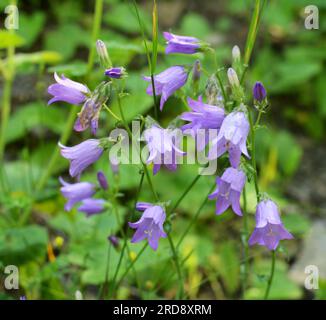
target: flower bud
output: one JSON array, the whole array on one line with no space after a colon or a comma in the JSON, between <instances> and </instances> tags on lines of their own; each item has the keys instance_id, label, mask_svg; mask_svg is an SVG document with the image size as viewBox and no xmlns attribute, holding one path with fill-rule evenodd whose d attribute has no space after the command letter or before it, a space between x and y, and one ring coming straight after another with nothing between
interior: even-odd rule
<instances>
[{"instance_id":1,"label":"flower bud","mask_svg":"<svg viewBox=\"0 0 326 320\"><path fill-rule=\"evenodd\" d=\"M240 83L236 72L233 68L229 68L227 73L230 85L234 88L236 88L240 86Z\"/></svg>"},{"instance_id":2,"label":"flower bud","mask_svg":"<svg viewBox=\"0 0 326 320\"><path fill-rule=\"evenodd\" d=\"M125 68L121 67L112 67L114 68L106 69L105 74L107 76L114 79L120 79L126 76L127 74L125 70Z\"/></svg>"},{"instance_id":3,"label":"flower bud","mask_svg":"<svg viewBox=\"0 0 326 320\"><path fill-rule=\"evenodd\" d=\"M253 96L256 101L260 103L266 98L267 94L266 95L266 90L261 82L256 82L253 88Z\"/></svg>"},{"instance_id":4,"label":"flower bud","mask_svg":"<svg viewBox=\"0 0 326 320\"><path fill-rule=\"evenodd\" d=\"M199 60L196 60L193 67L192 78L193 82L195 83L199 81L200 80L201 72L201 64Z\"/></svg>"},{"instance_id":5,"label":"flower bud","mask_svg":"<svg viewBox=\"0 0 326 320\"><path fill-rule=\"evenodd\" d=\"M106 177L102 171L100 171L97 173L97 177L99 184L103 190L107 190L108 188L108 182Z\"/></svg>"},{"instance_id":6,"label":"flower bud","mask_svg":"<svg viewBox=\"0 0 326 320\"><path fill-rule=\"evenodd\" d=\"M210 105L215 105L217 106L221 104L222 98L221 94L221 90L217 82L215 75L212 75L208 80L206 85L206 89L207 103Z\"/></svg>"},{"instance_id":7,"label":"flower bud","mask_svg":"<svg viewBox=\"0 0 326 320\"><path fill-rule=\"evenodd\" d=\"M116 236L112 235L111 234L108 238L109 241L116 249L119 245L119 240Z\"/></svg>"},{"instance_id":8,"label":"flower bud","mask_svg":"<svg viewBox=\"0 0 326 320\"><path fill-rule=\"evenodd\" d=\"M105 43L101 40L97 40L96 45L97 52L100 60L101 65L105 68L110 68L112 65L107 49Z\"/></svg>"},{"instance_id":9,"label":"flower bud","mask_svg":"<svg viewBox=\"0 0 326 320\"><path fill-rule=\"evenodd\" d=\"M232 50L232 55L234 63L235 62L239 62L241 57L241 55L240 48L236 45L235 45Z\"/></svg>"}]
</instances>

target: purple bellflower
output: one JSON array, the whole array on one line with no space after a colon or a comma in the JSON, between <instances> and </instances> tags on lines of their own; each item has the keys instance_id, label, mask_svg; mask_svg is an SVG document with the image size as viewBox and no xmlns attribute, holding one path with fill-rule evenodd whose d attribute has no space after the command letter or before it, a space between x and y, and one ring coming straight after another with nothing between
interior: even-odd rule
<instances>
[{"instance_id":1,"label":"purple bellflower","mask_svg":"<svg viewBox=\"0 0 326 320\"><path fill-rule=\"evenodd\" d=\"M91 197L95 194L96 190L96 186L94 184L87 182L80 182L72 184L66 182L60 177L59 179L62 185L61 189L60 189L63 196L68 200L66 204L65 205L65 209L66 211L70 211L76 203L77 203L87 198Z\"/></svg>"},{"instance_id":2,"label":"purple bellflower","mask_svg":"<svg viewBox=\"0 0 326 320\"><path fill-rule=\"evenodd\" d=\"M177 162L178 158L185 155L186 153L179 149L181 138L177 130L168 129L164 129L155 124L154 124L149 128L144 131L144 138L146 141L149 152L149 156L146 162L148 164L153 163L153 174L155 175L160 169L163 163L169 170L174 171L177 169Z\"/></svg>"},{"instance_id":3,"label":"purple bellflower","mask_svg":"<svg viewBox=\"0 0 326 320\"><path fill-rule=\"evenodd\" d=\"M62 75L61 79L55 72L54 77L57 83L53 84L48 87L48 93L54 96L49 100L48 105L58 101L63 101L68 103L77 105L83 103L87 98L90 93L88 87L80 83L71 80L67 78Z\"/></svg>"},{"instance_id":4,"label":"purple bellflower","mask_svg":"<svg viewBox=\"0 0 326 320\"><path fill-rule=\"evenodd\" d=\"M256 82L253 88L253 96L256 101L261 102L265 99L267 95L266 90L261 82Z\"/></svg>"},{"instance_id":5,"label":"purple bellflower","mask_svg":"<svg viewBox=\"0 0 326 320\"><path fill-rule=\"evenodd\" d=\"M95 199L89 198L83 200L81 205L78 209L79 212L85 212L88 217L93 215L96 214L102 213L105 209L105 200L101 199Z\"/></svg>"},{"instance_id":6,"label":"purple bellflower","mask_svg":"<svg viewBox=\"0 0 326 320\"><path fill-rule=\"evenodd\" d=\"M164 210L161 206L156 205L152 205L146 206L146 208L141 206L137 204L136 209L138 205L138 211L142 207L144 212L139 221L133 223L129 222L129 226L134 229L137 229L133 236L131 242L136 243L141 241L147 238L149 244L153 250L157 250L159 241L159 238L163 237L164 238L167 236L163 229L163 225L165 221L166 217Z\"/></svg>"},{"instance_id":7,"label":"purple bellflower","mask_svg":"<svg viewBox=\"0 0 326 320\"><path fill-rule=\"evenodd\" d=\"M115 79L119 79L126 75L125 70L125 68L121 67L114 67L109 69L108 68L105 72L105 75L109 77Z\"/></svg>"},{"instance_id":8,"label":"purple bellflower","mask_svg":"<svg viewBox=\"0 0 326 320\"><path fill-rule=\"evenodd\" d=\"M97 131L98 127L98 123L100 114L103 104L105 104L107 100L111 94L111 82L102 82L94 91L92 95L85 102L80 113L79 114L74 126L74 131L80 132L85 130L90 127L93 135L95 135Z\"/></svg>"},{"instance_id":9,"label":"purple bellflower","mask_svg":"<svg viewBox=\"0 0 326 320\"><path fill-rule=\"evenodd\" d=\"M90 165L98 160L102 154L104 150L100 143L100 140L96 139L89 139L77 145L72 147L68 147L63 145L59 142L59 146L61 149L61 155L66 159L70 160L70 165L69 172L72 177L75 177L81 174L83 170L84 170Z\"/></svg>"},{"instance_id":10,"label":"purple bellflower","mask_svg":"<svg viewBox=\"0 0 326 320\"><path fill-rule=\"evenodd\" d=\"M163 34L165 39L167 40L167 45L165 53L168 54L175 53L192 54L197 52L200 47L200 42L197 38L193 37L183 36L174 35L174 34L168 32L164 32Z\"/></svg>"},{"instance_id":11,"label":"purple bellflower","mask_svg":"<svg viewBox=\"0 0 326 320\"><path fill-rule=\"evenodd\" d=\"M164 105L167 100L171 95L185 84L187 80L188 75L184 67L180 66L172 66L154 77L154 81L155 89L157 95L161 95L160 106L160 110L162 111ZM146 91L147 94L152 96L153 94L152 86L151 81L151 77L143 77L144 80L150 83Z\"/></svg>"},{"instance_id":12,"label":"purple bellflower","mask_svg":"<svg viewBox=\"0 0 326 320\"><path fill-rule=\"evenodd\" d=\"M284 226L280 218L279 212L277 206L273 201L269 200L263 200L257 205L256 214L256 226L248 242L250 246L257 244L262 246L266 246L270 250L275 250L278 245L280 240L287 239L293 239L292 234L287 231Z\"/></svg>"},{"instance_id":13,"label":"purple bellflower","mask_svg":"<svg viewBox=\"0 0 326 320\"><path fill-rule=\"evenodd\" d=\"M191 122L181 127L184 133L190 133L193 138L197 138L197 147L199 151L203 150L209 141L209 134L208 129L220 129L225 116L224 108L203 103L200 96L198 101L189 98L187 99L189 107L193 110L190 112L185 112L179 117L183 120ZM203 129L203 134L198 134L198 130Z\"/></svg>"},{"instance_id":14,"label":"purple bellflower","mask_svg":"<svg viewBox=\"0 0 326 320\"><path fill-rule=\"evenodd\" d=\"M249 156L246 145L246 142L249 131L249 123L246 116L244 112L236 111L226 116L223 122L217 137L212 141L212 146L209 152L208 158L212 160L217 158L224 154L227 150L229 152L230 160L232 167L237 168L240 163L241 152L242 153L249 158Z\"/></svg>"},{"instance_id":15,"label":"purple bellflower","mask_svg":"<svg viewBox=\"0 0 326 320\"><path fill-rule=\"evenodd\" d=\"M246 181L246 177L244 173L240 170L231 167L226 169L222 176L216 178L216 182L217 186L216 190L210 195L209 194L209 199L217 199L216 204L216 215L220 215L224 212L231 206L233 210L237 215L242 216L240 205L240 196Z\"/></svg>"}]
</instances>

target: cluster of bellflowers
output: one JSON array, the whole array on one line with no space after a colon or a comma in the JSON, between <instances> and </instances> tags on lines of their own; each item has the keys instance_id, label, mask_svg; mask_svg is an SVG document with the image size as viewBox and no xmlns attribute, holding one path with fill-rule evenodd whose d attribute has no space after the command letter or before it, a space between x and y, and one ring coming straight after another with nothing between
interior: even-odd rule
<instances>
[{"instance_id":1,"label":"cluster of bellflowers","mask_svg":"<svg viewBox=\"0 0 326 320\"><path fill-rule=\"evenodd\" d=\"M208 159L212 161L222 157L227 158L229 165L220 176L216 176L216 189L208 198L216 201L216 215L220 215L230 208L238 216L242 216L240 198L247 180L246 163L251 157L247 147L250 124L248 120L248 108L244 103L244 90L237 75L242 66L240 50L236 45L232 51L233 65L227 71L230 93L233 102L231 106L224 99L221 88L214 73L207 81L205 96L186 97L189 111L183 112L171 126L164 128L154 119L147 117L144 131L142 135L149 152L146 164L153 166L153 174L158 174L163 164L168 170L177 171L178 158L187 156L180 146L182 137L174 136L175 123L184 122L180 127L184 135L189 135L195 140L197 151L208 150ZM76 179L76 183L69 183L60 178L62 195L68 200L64 208L69 211L78 204L78 210L90 216L105 211L110 205L107 200L97 197L110 188L103 172L97 172L98 185L79 181L84 170L98 160L109 147L112 142L105 138L100 139L94 138L82 142L76 146L70 147L59 144L62 156L70 161L69 175ZM56 83L49 86L48 91L53 97L48 104L60 101L82 106L73 128L78 132L89 129L95 137L99 123L99 115L103 106L110 97L114 81L127 77L125 68L112 65L104 43L98 39L96 44L101 63L105 68L103 72L108 79L101 83L92 91L85 85L54 74ZM249 245L258 244L274 251L278 247L280 240L293 238L282 223L277 205L266 195L259 195L256 211L256 226L249 240ZM144 75L143 80L149 83L145 93L152 96L154 86L156 96L160 96L159 108L162 112L167 99L187 83L191 76L194 91L197 91L202 69L200 62L197 59L193 66L178 65L171 66L152 78ZM165 238L167 234L164 227L167 217L165 204L157 203L138 202L135 209L143 213L137 222L129 221L129 227L136 230L130 242L136 243L146 239L153 250L158 248L160 238ZM194 37L180 36L165 31L163 35L167 43L165 54L185 54L190 55L211 50L208 44ZM259 110L265 110L268 104L266 90L261 82L255 82L253 89L253 105ZM109 240L116 244L116 238L110 235ZM215 135L208 134L209 130L214 130Z\"/></svg>"}]
</instances>

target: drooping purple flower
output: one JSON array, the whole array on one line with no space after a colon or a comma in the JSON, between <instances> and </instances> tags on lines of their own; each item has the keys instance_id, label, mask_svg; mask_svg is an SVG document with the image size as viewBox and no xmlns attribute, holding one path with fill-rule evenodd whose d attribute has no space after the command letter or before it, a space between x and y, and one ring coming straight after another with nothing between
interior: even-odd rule
<instances>
[{"instance_id":1,"label":"drooping purple flower","mask_svg":"<svg viewBox=\"0 0 326 320\"><path fill-rule=\"evenodd\" d=\"M152 205L145 209L143 214L139 221L133 223L129 222L129 226L134 229L137 229L133 236L131 242L136 243L141 241L147 238L149 244L153 250L157 250L158 246L159 238L161 237L165 238L167 236L163 229L163 225L165 221L166 217L164 210L161 206L156 205Z\"/></svg>"},{"instance_id":2,"label":"drooping purple flower","mask_svg":"<svg viewBox=\"0 0 326 320\"><path fill-rule=\"evenodd\" d=\"M163 32L164 37L167 41L167 46L165 52L167 54L175 53L192 54L197 52L200 47L200 42L197 38L193 37L183 36L174 35L174 34L167 32Z\"/></svg>"},{"instance_id":3,"label":"drooping purple flower","mask_svg":"<svg viewBox=\"0 0 326 320\"><path fill-rule=\"evenodd\" d=\"M108 190L108 183L107 179L105 175L102 171L98 171L97 175L97 179L99 183L99 184L103 190Z\"/></svg>"},{"instance_id":4,"label":"drooping purple flower","mask_svg":"<svg viewBox=\"0 0 326 320\"><path fill-rule=\"evenodd\" d=\"M95 194L96 190L96 186L94 184L87 182L80 182L72 184L65 182L60 176L59 180L62 185L61 189L60 189L63 196L68 200L66 204L65 205L65 209L66 211L70 211L76 203L77 203L87 198L91 197Z\"/></svg>"},{"instance_id":5,"label":"drooping purple flower","mask_svg":"<svg viewBox=\"0 0 326 320\"><path fill-rule=\"evenodd\" d=\"M48 93L54 96L49 100L48 105L58 101L63 101L72 104L80 104L84 102L87 98L87 96L90 92L87 86L77 82L71 80L67 78L62 75L62 79L54 72L54 77L57 83L53 84L48 87Z\"/></svg>"},{"instance_id":6,"label":"drooping purple flower","mask_svg":"<svg viewBox=\"0 0 326 320\"><path fill-rule=\"evenodd\" d=\"M240 205L240 199L241 193L245 184L246 178L245 174L241 170L230 167L226 169L222 176L216 178L216 182L217 186L216 190L210 195L209 194L209 199L216 199L216 215L220 215L224 212L231 206L233 210L237 215L242 216Z\"/></svg>"},{"instance_id":7,"label":"drooping purple flower","mask_svg":"<svg viewBox=\"0 0 326 320\"><path fill-rule=\"evenodd\" d=\"M90 216L96 214L102 213L105 209L105 205L106 201L102 199L97 199L89 198L83 200L81 205L78 209L78 211L86 213L87 216Z\"/></svg>"},{"instance_id":8,"label":"drooping purple flower","mask_svg":"<svg viewBox=\"0 0 326 320\"><path fill-rule=\"evenodd\" d=\"M241 153L242 153L249 158L249 156L246 145L246 142L249 131L249 123L246 116L244 112L236 111L226 116L223 122L217 137L212 141L212 146L209 152L208 158L211 160L215 159L219 157L227 151L229 152L230 162L233 168L237 168L240 162Z\"/></svg>"},{"instance_id":9,"label":"drooping purple flower","mask_svg":"<svg viewBox=\"0 0 326 320\"><path fill-rule=\"evenodd\" d=\"M144 131L144 138L147 143L147 145L149 152L149 156L146 162L148 164L153 163L153 173L154 175L159 171L162 164L164 164L169 170L174 171L177 169L178 158L187 154L180 149L181 137L182 135L180 131L176 130L168 129L164 129L155 124L154 124L149 128Z\"/></svg>"},{"instance_id":10,"label":"drooping purple flower","mask_svg":"<svg viewBox=\"0 0 326 320\"><path fill-rule=\"evenodd\" d=\"M104 150L100 143L100 140L96 139L89 139L77 145L72 147L68 147L63 145L59 142L59 146L61 149L61 155L66 159L70 160L70 165L69 172L72 177L75 177L82 173L82 171L90 165L98 160L102 154Z\"/></svg>"},{"instance_id":11,"label":"drooping purple flower","mask_svg":"<svg viewBox=\"0 0 326 320\"><path fill-rule=\"evenodd\" d=\"M90 127L93 135L97 135L96 134L98 127L98 123L100 114L103 104L105 104L111 94L111 84L108 82L102 82L94 91L91 96L91 97L86 100L83 106L81 111L78 115L78 117L75 123L74 128L75 131L80 132L84 131Z\"/></svg>"},{"instance_id":12,"label":"drooping purple flower","mask_svg":"<svg viewBox=\"0 0 326 320\"><path fill-rule=\"evenodd\" d=\"M257 244L262 246L266 246L270 250L275 250L278 245L280 240L287 239L293 239L292 234L287 231L284 226L280 218L279 212L276 204L271 200L263 200L257 205L256 214L256 226L248 242L250 246Z\"/></svg>"},{"instance_id":13,"label":"drooping purple flower","mask_svg":"<svg viewBox=\"0 0 326 320\"><path fill-rule=\"evenodd\" d=\"M114 67L109 69L108 68L105 72L105 75L109 77L114 79L118 79L122 78L125 74L125 68L121 67Z\"/></svg>"},{"instance_id":14,"label":"drooping purple flower","mask_svg":"<svg viewBox=\"0 0 326 320\"><path fill-rule=\"evenodd\" d=\"M181 120L190 121L190 123L185 125L181 127L184 133L189 133L193 138L197 138L197 147L199 151L203 150L209 141L209 133L208 129L216 129L216 138L217 134L217 130L219 130L221 126L225 116L225 112L223 108L203 103L200 96L198 101L189 98L187 99L189 107L193 110L190 112L185 112L180 116ZM201 128L202 132L198 133Z\"/></svg>"},{"instance_id":15,"label":"drooping purple flower","mask_svg":"<svg viewBox=\"0 0 326 320\"><path fill-rule=\"evenodd\" d=\"M160 110L162 111L164 105L167 100L171 95L185 84L187 80L188 75L184 67L180 66L172 66L154 77L155 91L157 95L161 95L160 106ZM146 91L147 94L152 96L153 94L152 86L151 81L151 77L143 77L144 80L150 83Z\"/></svg>"},{"instance_id":16,"label":"drooping purple flower","mask_svg":"<svg viewBox=\"0 0 326 320\"><path fill-rule=\"evenodd\" d=\"M256 82L253 88L253 96L256 101L261 102L265 99L267 94L266 91L266 90L261 82Z\"/></svg>"}]
</instances>

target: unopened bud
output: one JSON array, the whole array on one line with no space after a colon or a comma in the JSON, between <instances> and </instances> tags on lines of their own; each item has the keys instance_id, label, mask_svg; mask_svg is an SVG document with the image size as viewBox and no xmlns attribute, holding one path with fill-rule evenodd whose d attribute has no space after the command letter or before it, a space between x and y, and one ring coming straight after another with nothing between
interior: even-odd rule
<instances>
[{"instance_id":1,"label":"unopened bud","mask_svg":"<svg viewBox=\"0 0 326 320\"><path fill-rule=\"evenodd\" d=\"M113 68L108 69L105 71L105 75L111 78L115 79L119 79L123 78L127 76L127 74L125 70L125 68L121 67L115 67Z\"/></svg>"},{"instance_id":2,"label":"unopened bud","mask_svg":"<svg viewBox=\"0 0 326 320\"><path fill-rule=\"evenodd\" d=\"M256 101L261 102L265 99L267 94L266 95L266 90L262 83L260 82L256 82L253 88L253 96Z\"/></svg>"},{"instance_id":3,"label":"unopened bud","mask_svg":"<svg viewBox=\"0 0 326 320\"><path fill-rule=\"evenodd\" d=\"M234 62L238 62L240 61L241 55L240 48L236 45L235 45L232 50L232 57Z\"/></svg>"},{"instance_id":4,"label":"unopened bud","mask_svg":"<svg viewBox=\"0 0 326 320\"><path fill-rule=\"evenodd\" d=\"M236 88L240 86L240 83L236 72L233 68L229 68L227 73L230 85L232 86L230 87Z\"/></svg>"},{"instance_id":5,"label":"unopened bud","mask_svg":"<svg viewBox=\"0 0 326 320\"><path fill-rule=\"evenodd\" d=\"M105 68L110 68L112 65L107 49L105 43L101 40L97 40L96 45L97 52L100 60L101 65Z\"/></svg>"},{"instance_id":6,"label":"unopened bud","mask_svg":"<svg viewBox=\"0 0 326 320\"><path fill-rule=\"evenodd\" d=\"M223 99L221 94L221 90L217 82L215 75L212 75L208 80L206 85L206 89L207 103L211 105L220 105Z\"/></svg>"},{"instance_id":7,"label":"unopened bud","mask_svg":"<svg viewBox=\"0 0 326 320\"><path fill-rule=\"evenodd\" d=\"M193 82L197 83L200 79L201 73L201 64L199 60L196 60L193 67L192 78Z\"/></svg>"},{"instance_id":8,"label":"unopened bud","mask_svg":"<svg viewBox=\"0 0 326 320\"><path fill-rule=\"evenodd\" d=\"M103 190L107 190L108 188L108 182L106 177L102 171L100 171L97 173L97 177L99 184Z\"/></svg>"}]
</instances>

